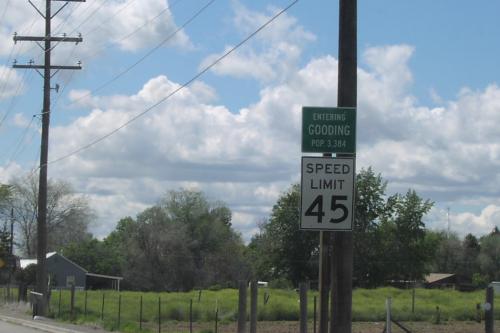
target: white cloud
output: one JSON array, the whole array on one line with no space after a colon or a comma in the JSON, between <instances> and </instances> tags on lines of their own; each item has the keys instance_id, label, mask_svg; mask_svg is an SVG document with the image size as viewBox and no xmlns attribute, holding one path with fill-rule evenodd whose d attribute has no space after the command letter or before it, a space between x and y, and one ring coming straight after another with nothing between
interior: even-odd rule
<instances>
[{"instance_id":1,"label":"white cloud","mask_svg":"<svg viewBox=\"0 0 500 333\"><path fill-rule=\"evenodd\" d=\"M13 122L15 126L23 128L29 125L30 124L30 120L23 114L21 113L17 113L14 115Z\"/></svg>"},{"instance_id":2,"label":"white cloud","mask_svg":"<svg viewBox=\"0 0 500 333\"><path fill-rule=\"evenodd\" d=\"M212 68L212 71L219 75L226 75L241 78L249 77L265 83L277 80L283 81L287 76L295 70L304 48L308 43L315 40L315 36L300 26L295 18L285 13L257 34L255 38L242 47L231 54L221 62ZM269 6L268 14L252 11L239 2L233 2L236 15L233 22L235 27L245 36L255 31L280 10ZM205 68L233 47L228 45L223 52L210 55L202 61L199 68Z\"/></svg>"},{"instance_id":3,"label":"white cloud","mask_svg":"<svg viewBox=\"0 0 500 333\"><path fill-rule=\"evenodd\" d=\"M17 176L18 176L23 173L24 170L23 170L22 166L14 162L10 162L5 166L0 166L0 183L4 183L3 184L7 183L12 179Z\"/></svg>"},{"instance_id":4,"label":"white cloud","mask_svg":"<svg viewBox=\"0 0 500 333\"><path fill-rule=\"evenodd\" d=\"M500 206L494 205L488 205L483 209L479 215L476 215L468 212L450 216L453 222L453 228L461 231L460 234L466 234L473 230L481 230L492 231L494 227L498 225L500 218Z\"/></svg>"},{"instance_id":5,"label":"white cloud","mask_svg":"<svg viewBox=\"0 0 500 333\"><path fill-rule=\"evenodd\" d=\"M279 195L300 178L300 126L302 105L336 106L337 62L331 55L312 60L300 70L290 72L288 81L262 88L258 101L239 110L230 110L222 104L216 104L214 88L200 82L183 90L127 127L91 148L51 166L50 173L70 179L91 198L101 217L97 232L101 235L112 229L119 218L136 213L156 201L166 191L182 187L199 189L209 194L210 198L226 201L234 213L234 225L248 239L259 221L268 214ZM454 203L474 207L474 211L454 215L457 229L482 234L489 232L498 215L500 180L498 173L500 162L499 132L494 130L500 119L500 88L494 85L476 91L464 89L455 100L446 102L439 108L422 107L410 93L412 75L407 64L414 48L406 45L369 48L364 54L364 66L358 69L359 84L358 133L358 168L371 166L390 181L389 191L405 192L409 188L414 188L424 197L436 201L437 205ZM177 88L179 84L163 75L150 79L135 95L88 96L81 105L91 105L92 111L67 125L52 127L51 157L58 158L106 134ZM427 219L430 226L442 225L442 216L433 212ZM73 99L83 94L75 92Z\"/></svg>"},{"instance_id":6,"label":"white cloud","mask_svg":"<svg viewBox=\"0 0 500 333\"><path fill-rule=\"evenodd\" d=\"M111 46L116 46L125 51L135 51L145 48L150 48L157 45L168 36L172 36L163 46L184 49L193 48L190 39L183 30L176 32L178 28L170 9L170 0L97 0L89 2L71 3L52 19L52 36L61 36L65 34L71 37L76 37L81 33L84 41L75 48L73 43L54 43L53 62L71 65L81 59L86 63L90 59L103 54ZM44 32L43 20L37 12L27 2L11 1L4 22L0 22L0 55L9 55L15 46L11 36L16 32L21 35L43 36ZM43 53L33 42L18 42L18 47L14 49L13 56L18 59L20 63L32 59L37 63L43 63ZM35 5L44 13L45 7L45 1L34 1ZM59 8L60 4L53 5L53 13Z\"/></svg>"},{"instance_id":7,"label":"white cloud","mask_svg":"<svg viewBox=\"0 0 500 333\"><path fill-rule=\"evenodd\" d=\"M0 101L7 98L19 95L24 91L24 84L23 79L16 70L5 66L0 66Z\"/></svg>"}]
</instances>

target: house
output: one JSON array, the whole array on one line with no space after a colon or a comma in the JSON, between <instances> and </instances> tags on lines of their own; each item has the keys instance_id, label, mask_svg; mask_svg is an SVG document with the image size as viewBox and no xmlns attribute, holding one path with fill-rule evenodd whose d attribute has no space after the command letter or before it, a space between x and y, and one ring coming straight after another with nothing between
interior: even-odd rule
<instances>
[{"instance_id":1,"label":"house","mask_svg":"<svg viewBox=\"0 0 500 333\"><path fill-rule=\"evenodd\" d=\"M457 274L441 273L430 273L424 277L424 283L426 288L451 288L456 289L462 291L470 291L474 289L471 281L463 276Z\"/></svg>"},{"instance_id":2,"label":"house","mask_svg":"<svg viewBox=\"0 0 500 333\"><path fill-rule=\"evenodd\" d=\"M120 281L124 279L121 277L98 274L92 273L60 254L56 252L51 252L46 254L46 264L51 286L58 288L68 288L73 285L79 289L88 289L95 284L105 288L120 289ZM29 265L37 263L37 259L20 259L20 267L24 269Z\"/></svg>"}]
</instances>

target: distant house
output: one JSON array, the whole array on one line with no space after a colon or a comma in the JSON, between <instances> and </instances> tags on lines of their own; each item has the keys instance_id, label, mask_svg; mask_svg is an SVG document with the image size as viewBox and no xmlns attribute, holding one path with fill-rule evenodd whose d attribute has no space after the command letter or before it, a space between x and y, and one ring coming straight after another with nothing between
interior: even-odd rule
<instances>
[{"instance_id":1,"label":"distant house","mask_svg":"<svg viewBox=\"0 0 500 333\"><path fill-rule=\"evenodd\" d=\"M47 271L49 275L51 285L56 288L68 288L73 285L79 289L88 289L97 284L101 287L120 290L120 281L124 278L120 277L91 273L77 264L57 252L51 252L46 254ZM20 259L20 268L26 268L28 265L37 263L37 259Z\"/></svg>"},{"instance_id":2,"label":"distant house","mask_svg":"<svg viewBox=\"0 0 500 333\"><path fill-rule=\"evenodd\" d=\"M467 291L474 290L470 280L462 276L457 274L441 273L430 273L424 277L424 283L426 288L451 288L456 289L462 291Z\"/></svg>"}]
</instances>

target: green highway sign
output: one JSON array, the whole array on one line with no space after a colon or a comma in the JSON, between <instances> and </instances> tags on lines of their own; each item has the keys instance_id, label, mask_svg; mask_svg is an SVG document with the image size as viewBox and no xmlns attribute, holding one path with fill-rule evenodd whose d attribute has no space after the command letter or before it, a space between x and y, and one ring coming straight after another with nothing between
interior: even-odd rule
<instances>
[{"instance_id":1,"label":"green highway sign","mask_svg":"<svg viewBox=\"0 0 500 333\"><path fill-rule=\"evenodd\" d=\"M302 152L321 153L356 153L356 109L344 107L303 107L302 112Z\"/></svg>"}]
</instances>

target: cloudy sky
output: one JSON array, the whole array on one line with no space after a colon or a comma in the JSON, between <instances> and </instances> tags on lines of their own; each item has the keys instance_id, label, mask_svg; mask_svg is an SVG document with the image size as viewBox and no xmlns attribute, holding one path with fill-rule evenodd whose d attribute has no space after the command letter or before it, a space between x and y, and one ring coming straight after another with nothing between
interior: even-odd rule
<instances>
[{"instance_id":1,"label":"cloudy sky","mask_svg":"<svg viewBox=\"0 0 500 333\"><path fill-rule=\"evenodd\" d=\"M212 64L291 3L283 0L94 0L71 3L52 20L53 35L83 35L83 44L59 43L53 49L53 64L73 65L81 59L83 71L62 71L54 75L53 85L60 84L59 92L52 92L49 177L70 181L77 192L87 196L99 217L91 227L97 237L107 236L121 217L133 216L154 203L168 191L183 188L203 190L211 200L224 200L233 211L233 224L247 240L258 230L257 224L267 216L279 195L300 179L301 106L336 106L337 76L338 1L301 0L256 35L217 64ZM388 195L412 188L436 205L425 221L430 229L446 229L449 207L451 230L462 236L469 232L481 236L500 224L500 90L499 84L500 44L494 38L500 34L500 3L495 0L436 0L358 0L358 168L371 166L389 182ZM13 59L20 63L43 63L43 51L33 42L12 42L12 35L43 35L43 21L27 1L4 1L0 5L0 183L29 172L37 165L42 97L42 79L34 70L11 70ZM43 11L44 1L37 0L33 2ZM55 11L61 2L53 2ZM80 149L105 137L86 149Z\"/></svg>"}]
</instances>

